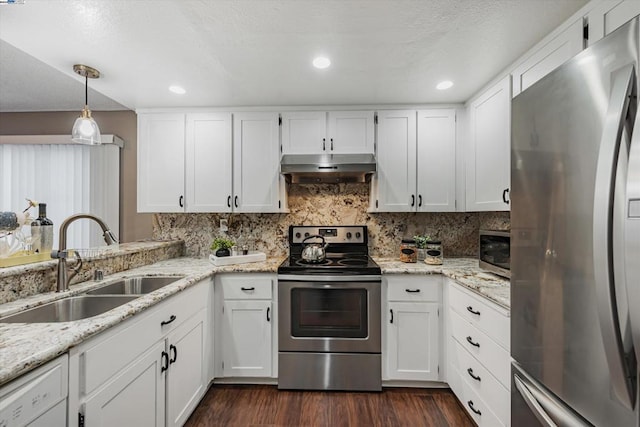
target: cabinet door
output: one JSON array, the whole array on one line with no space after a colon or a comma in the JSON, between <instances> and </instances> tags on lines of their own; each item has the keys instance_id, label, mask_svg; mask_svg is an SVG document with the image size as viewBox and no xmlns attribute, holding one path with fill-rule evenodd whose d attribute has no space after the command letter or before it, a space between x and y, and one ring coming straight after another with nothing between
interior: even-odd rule
<instances>
[{"instance_id":1,"label":"cabinet door","mask_svg":"<svg viewBox=\"0 0 640 427\"><path fill-rule=\"evenodd\" d=\"M456 179L456 159L455 154L456 134L455 130L456 122L455 109L440 109L418 111L417 136L417 211L422 212L436 212L455 211L456 207L455 198L456 189L455 185Z\"/></svg>"},{"instance_id":2,"label":"cabinet door","mask_svg":"<svg viewBox=\"0 0 640 427\"><path fill-rule=\"evenodd\" d=\"M470 125L469 146L466 152L467 173L466 178L466 211L500 211L509 210L508 195L510 184L510 121L511 91L510 76L507 77L485 92L470 104Z\"/></svg>"},{"instance_id":3,"label":"cabinet door","mask_svg":"<svg viewBox=\"0 0 640 427\"><path fill-rule=\"evenodd\" d=\"M610 0L603 1L598 4L588 13L587 17L589 25L589 32L588 43L591 45L617 29L634 17L640 14L640 2L636 0Z\"/></svg>"},{"instance_id":4,"label":"cabinet door","mask_svg":"<svg viewBox=\"0 0 640 427\"><path fill-rule=\"evenodd\" d=\"M513 96L517 95L551 72L566 61L580 52L583 48L583 22L581 17L569 27L532 54L529 58L515 68L513 72Z\"/></svg>"},{"instance_id":5,"label":"cabinet door","mask_svg":"<svg viewBox=\"0 0 640 427\"><path fill-rule=\"evenodd\" d=\"M185 204L187 212L231 212L232 178L232 156L231 113L203 113L201 114L188 114L186 118L186 197Z\"/></svg>"},{"instance_id":6,"label":"cabinet door","mask_svg":"<svg viewBox=\"0 0 640 427\"><path fill-rule=\"evenodd\" d=\"M205 356L206 330L206 308L179 326L168 337L168 352L170 358L166 392L167 402L167 426L182 426L188 418L206 391L207 383L206 377L207 365Z\"/></svg>"},{"instance_id":7,"label":"cabinet door","mask_svg":"<svg viewBox=\"0 0 640 427\"><path fill-rule=\"evenodd\" d=\"M306 112L292 112L282 113L282 154L315 154L328 152L329 148L328 142L326 138L326 112L321 112L310 111Z\"/></svg>"},{"instance_id":8,"label":"cabinet door","mask_svg":"<svg viewBox=\"0 0 640 427\"><path fill-rule=\"evenodd\" d=\"M271 352L272 336L272 324L273 314L271 309L272 301L264 300L226 300L223 304L223 340L222 344L223 360L223 376L228 377L271 377L272 356Z\"/></svg>"},{"instance_id":9,"label":"cabinet door","mask_svg":"<svg viewBox=\"0 0 640 427\"><path fill-rule=\"evenodd\" d=\"M279 126L277 113L239 113L234 115L234 151L233 208L234 212L279 212L280 181L279 166L280 157L278 148Z\"/></svg>"},{"instance_id":10,"label":"cabinet door","mask_svg":"<svg viewBox=\"0 0 640 427\"><path fill-rule=\"evenodd\" d=\"M127 425L138 426L160 427L165 425L165 372L160 371L163 360L162 354L165 349L165 343L163 339L154 345L127 368L86 400L85 405L85 425L92 426L123 426Z\"/></svg>"},{"instance_id":11,"label":"cabinet door","mask_svg":"<svg viewBox=\"0 0 640 427\"><path fill-rule=\"evenodd\" d=\"M333 153L374 153L374 111L337 111L328 113L328 132L329 138L327 149Z\"/></svg>"},{"instance_id":12,"label":"cabinet door","mask_svg":"<svg viewBox=\"0 0 640 427\"><path fill-rule=\"evenodd\" d=\"M377 179L377 206L376 210L380 212L406 212L415 211L417 206L416 189L416 111L410 110L399 110L395 111L378 111L378 153L377 160L378 164Z\"/></svg>"},{"instance_id":13,"label":"cabinet door","mask_svg":"<svg viewBox=\"0 0 640 427\"><path fill-rule=\"evenodd\" d=\"M138 212L184 212L185 164L185 115L169 113L152 113L138 115L137 164L138 175L137 202Z\"/></svg>"},{"instance_id":14,"label":"cabinet door","mask_svg":"<svg viewBox=\"0 0 640 427\"><path fill-rule=\"evenodd\" d=\"M424 303L388 302L389 311L387 315L387 373L390 380L413 380L434 381L439 379L439 328L438 303Z\"/></svg>"}]
</instances>

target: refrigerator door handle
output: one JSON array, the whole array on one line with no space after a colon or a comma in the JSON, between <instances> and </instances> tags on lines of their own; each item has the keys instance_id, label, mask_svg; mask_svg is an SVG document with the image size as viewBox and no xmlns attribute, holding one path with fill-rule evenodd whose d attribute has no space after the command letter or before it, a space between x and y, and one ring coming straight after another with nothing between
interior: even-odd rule
<instances>
[{"instance_id":1,"label":"refrigerator door handle","mask_svg":"<svg viewBox=\"0 0 640 427\"><path fill-rule=\"evenodd\" d=\"M557 427L557 425L549 415L545 411L534 395L532 393L529 388L525 385L522 379L515 373L513 377L516 388L520 394L523 398L525 402L530 409L543 426L548 427Z\"/></svg>"},{"instance_id":2,"label":"refrigerator door handle","mask_svg":"<svg viewBox=\"0 0 640 427\"><path fill-rule=\"evenodd\" d=\"M616 167L619 149L635 78L634 66L630 64L614 72L608 107L603 130L597 164L594 196L593 219L593 260L596 289L596 302L599 322L613 389L620 402L632 410L635 402L635 389L625 353L621 335L613 278L613 238L612 234L613 224L612 206Z\"/></svg>"},{"instance_id":3,"label":"refrigerator door handle","mask_svg":"<svg viewBox=\"0 0 640 427\"><path fill-rule=\"evenodd\" d=\"M637 308L640 301L640 259L640 135L640 108L636 116L634 130L630 144L626 182L626 194L624 200L624 245L627 292L629 300L628 306L636 308L629 311L633 340L636 351L640 352L640 312ZM640 359L640 354L635 355Z\"/></svg>"}]
</instances>

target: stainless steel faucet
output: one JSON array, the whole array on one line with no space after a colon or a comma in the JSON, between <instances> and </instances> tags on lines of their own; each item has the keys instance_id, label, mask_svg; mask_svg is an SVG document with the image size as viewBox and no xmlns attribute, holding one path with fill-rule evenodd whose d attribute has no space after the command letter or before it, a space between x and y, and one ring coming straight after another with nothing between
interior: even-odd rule
<instances>
[{"instance_id":1,"label":"stainless steel faucet","mask_svg":"<svg viewBox=\"0 0 640 427\"><path fill-rule=\"evenodd\" d=\"M117 239L103 220L96 216L89 214L75 214L65 219L60 226L59 237L59 246L57 250L52 250L51 257L58 259L57 284L57 292L67 291L69 287L69 282L79 271L82 265L82 260L79 254L75 254L79 261L73 269L67 269L67 259L68 255L67 246L67 230L70 224L76 220L84 218L94 220L102 228L104 241L109 245L118 243Z\"/></svg>"}]
</instances>

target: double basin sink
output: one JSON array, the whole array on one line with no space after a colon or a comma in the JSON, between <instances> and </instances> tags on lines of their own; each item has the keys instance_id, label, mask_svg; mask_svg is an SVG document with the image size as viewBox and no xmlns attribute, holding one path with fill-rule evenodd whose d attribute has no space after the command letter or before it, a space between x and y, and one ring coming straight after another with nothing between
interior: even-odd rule
<instances>
[{"instance_id":1,"label":"double basin sink","mask_svg":"<svg viewBox=\"0 0 640 427\"><path fill-rule=\"evenodd\" d=\"M99 315L135 299L142 295L150 293L184 278L184 276L139 276L121 279L87 292L83 295L68 297L0 319L0 323L42 323L65 322L84 319Z\"/></svg>"}]
</instances>

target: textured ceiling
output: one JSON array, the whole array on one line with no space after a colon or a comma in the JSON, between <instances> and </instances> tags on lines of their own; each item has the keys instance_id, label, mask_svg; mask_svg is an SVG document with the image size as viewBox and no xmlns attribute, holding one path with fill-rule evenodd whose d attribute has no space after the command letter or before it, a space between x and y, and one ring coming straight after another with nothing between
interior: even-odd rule
<instances>
[{"instance_id":1,"label":"textured ceiling","mask_svg":"<svg viewBox=\"0 0 640 427\"><path fill-rule=\"evenodd\" d=\"M449 103L466 101L483 85L585 4L586 0L146 0L29 0L26 4L0 7L0 39L77 81L72 71L73 63L83 63L98 68L104 76L89 86L128 108L161 107ZM0 44L0 108L4 111L48 110L60 98L60 110L78 108L76 89L70 89L62 76L42 71L43 64L23 69L13 48ZM51 97L42 107L37 99L20 95L32 84L48 90ZM332 58L332 66L324 71L312 68L311 59L320 53ZM113 101L89 97L92 109L113 109ZM435 84L444 79L454 80L455 86L447 91L436 91ZM178 97L166 89L171 83L184 86L188 93ZM10 77L15 87L5 81Z\"/></svg>"}]
</instances>

